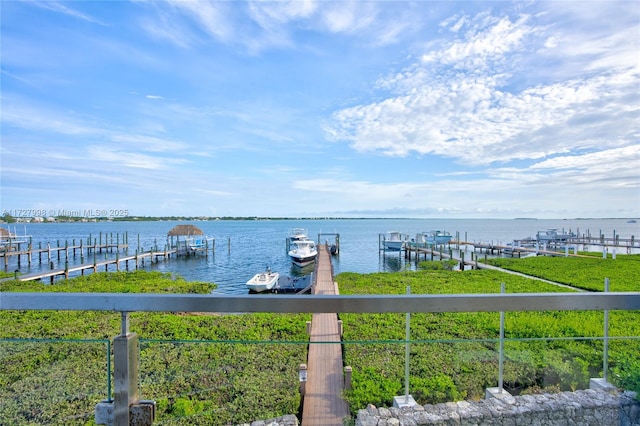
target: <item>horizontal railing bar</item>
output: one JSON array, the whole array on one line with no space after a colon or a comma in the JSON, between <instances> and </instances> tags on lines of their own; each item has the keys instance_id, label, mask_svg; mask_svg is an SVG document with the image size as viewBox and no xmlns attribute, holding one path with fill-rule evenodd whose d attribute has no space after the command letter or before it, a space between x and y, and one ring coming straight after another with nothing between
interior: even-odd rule
<instances>
[{"instance_id":1,"label":"horizontal railing bar","mask_svg":"<svg viewBox=\"0 0 640 426\"><path fill-rule=\"evenodd\" d=\"M0 294L0 310L78 310L135 312L140 311L175 312L255 313L260 312L283 313L365 313L478 312L564 310L640 310L640 292L577 293L458 294L436 295L320 295L308 296L286 295L224 295L100 293L33 293L5 292Z\"/></svg>"},{"instance_id":2,"label":"horizontal railing bar","mask_svg":"<svg viewBox=\"0 0 640 426\"><path fill-rule=\"evenodd\" d=\"M311 342L307 340L286 340L282 341L266 340L243 340L233 339L211 340L179 339L157 339L139 338L140 344L160 344L164 345L175 344L187 344L248 345L331 345L336 344L336 340L315 340ZM391 339L357 340L340 340L342 345L403 345L407 343L416 344L452 343L456 344L481 343L499 343L499 338L454 338L450 339L417 339L403 340ZM546 337L524 338L505 338L504 342L548 342L571 341L602 341L606 339L610 341L635 340L640 340L640 336L584 336L580 337L574 336L567 337ZM0 342L25 344L34 343L109 343L109 339L79 339L57 338L0 338Z\"/></svg>"}]
</instances>

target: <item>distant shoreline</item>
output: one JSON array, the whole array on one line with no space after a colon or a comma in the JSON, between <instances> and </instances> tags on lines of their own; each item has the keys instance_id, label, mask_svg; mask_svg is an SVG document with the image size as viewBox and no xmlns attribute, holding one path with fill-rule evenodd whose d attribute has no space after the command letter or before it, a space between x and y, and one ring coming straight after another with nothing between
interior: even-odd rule
<instances>
[{"instance_id":1,"label":"distant shoreline","mask_svg":"<svg viewBox=\"0 0 640 426\"><path fill-rule=\"evenodd\" d=\"M0 219L0 224L27 223L72 223L76 222L80 223L93 222L145 222L168 221L290 221L294 220L301 221L334 220L453 220L513 220L522 221L555 220L565 221L570 220L640 220L640 217L587 217L565 218L544 218L526 217L504 218L446 218L430 217L426 218L416 217L273 217L243 216L138 216L116 217L96 217L57 216L48 218L36 217L21 217L11 218L9 221Z\"/></svg>"}]
</instances>

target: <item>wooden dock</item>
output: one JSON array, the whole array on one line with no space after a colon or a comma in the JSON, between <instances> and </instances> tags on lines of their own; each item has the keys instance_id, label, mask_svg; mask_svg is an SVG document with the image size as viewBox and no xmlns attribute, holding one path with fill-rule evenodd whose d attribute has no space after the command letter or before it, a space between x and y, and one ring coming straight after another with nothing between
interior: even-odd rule
<instances>
[{"instance_id":1,"label":"wooden dock","mask_svg":"<svg viewBox=\"0 0 640 426\"><path fill-rule=\"evenodd\" d=\"M460 251L460 257L454 257L452 249L444 250L441 246L439 250L428 248L417 248L413 247L406 250L408 259L411 260L412 252L416 261L420 261L420 255L424 256L424 260L434 260L435 258L446 259L450 259L456 261L460 264L460 269L464 270L466 266L477 269L500 269L479 261L480 256L472 250L470 258L465 258L465 251ZM593 256L581 255L581 254L541 250L522 248L517 248L518 258L521 252L534 253L541 255L564 257L572 257L593 258ZM497 251L509 248L510 247L494 245L492 247ZM513 256L516 250L514 250Z\"/></svg>"},{"instance_id":2,"label":"wooden dock","mask_svg":"<svg viewBox=\"0 0 640 426\"><path fill-rule=\"evenodd\" d=\"M145 259L149 259L151 262L156 261L160 258L166 259L176 254L176 249L162 251L151 251L142 253L138 253L121 257L117 254L115 258L101 260L97 260L94 256L94 261L78 265L66 266L63 268L52 269L48 271L44 271L36 272L19 276L17 280L24 281L41 280L49 277L52 283L55 277L62 276L68 278L70 273L79 272L83 275L85 271L96 272L102 267L107 272L110 265L115 266L116 271L120 271L122 262L125 264L125 269L129 270L129 262L134 262L135 269L138 269L141 261L144 264Z\"/></svg>"},{"instance_id":3,"label":"wooden dock","mask_svg":"<svg viewBox=\"0 0 640 426\"><path fill-rule=\"evenodd\" d=\"M308 368L303 407L302 426L343 426L343 418L350 416L349 407L342 397L344 386L343 365L340 330L338 322L337 314L321 313L312 315L310 343L308 357ZM334 283L330 255L325 245L319 245L319 251L314 294L329 295L337 294L337 289Z\"/></svg>"},{"instance_id":4,"label":"wooden dock","mask_svg":"<svg viewBox=\"0 0 640 426\"><path fill-rule=\"evenodd\" d=\"M15 271L16 279L23 281L40 280L49 278L53 284L55 277L69 278L69 274L79 272L83 275L87 272L96 272L103 267L105 272L109 271L109 267L114 266L115 271L120 271L122 266L128 271L132 262L134 268L144 267L146 260L152 263L175 256L203 254L208 255L210 249L213 254L215 247L215 240L211 238L204 238L201 246L191 246L186 244L186 240L181 241L179 236L174 240L173 235L163 249L156 244L146 251L141 248L139 235L135 254L129 254L129 242L128 233L121 234L105 233L100 232L95 239L90 234L86 242L81 238L77 244L75 239L62 242L58 240L54 243L38 241L36 246L30 236L14 236L2 239L0 247L0 256L3 260L5 272L9 270L11 259L12 266L18 266ZM23 262L30 268L34 262L42 266L45 262L49 267L48 271L40 266L39 271L18 275ZM26 263L21 259L26 258Z\"/></svg>"},{"instance_id":5,"label":"wooden dock","mask_svg":"<svg viewBox=\"0 0 640 426\"><path fill-rule=\"evenodd\" d=\"M79 245L51 246L34 248L30 247L25 249L9 251L7 249L0 251L0 257L4 257L4 263L5 269L7 269L10 258L15 256L19 268L22 263L22 257L26 257L29 267L33 262L33 257L37 256L39 265L43 263L43 255L47 263L51 261L55 256L59 262L62 255L66 259L72 256L75 258L78 252L81 257L89 256L91 252L95 253L110 252L125 251L129 248L128 244L107 244L88 246Z\"/></svg>"}]
</instances>

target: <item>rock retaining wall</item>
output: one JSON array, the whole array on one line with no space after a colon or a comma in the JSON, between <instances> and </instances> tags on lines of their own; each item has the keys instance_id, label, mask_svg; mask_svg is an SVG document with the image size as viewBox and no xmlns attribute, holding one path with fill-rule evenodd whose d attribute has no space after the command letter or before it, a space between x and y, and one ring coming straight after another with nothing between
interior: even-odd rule
<instances>
[{"instance_id":1,"label":"rock retaining wall","mask_svg":"<svg viewBox=\"0 0 640 426\"><path fill-rule=\"evenodd\" d=\"M287 415L273 419L254 421L249 424L249 423L238 425L239 426L298 426L299 424L297 417L294 415Z\"/></svg>"},{"instance_id":2,"label":"rock retaining wall","mask_svg":"<svg viewBox=\"0 0 640 426\"><path fill-rule=\"evenodd\" d=\"M493 398L477 401L462 401L420 406L397 408L377 408L371 405L357 413L356 426L408 426L431 425L500 425L567 426L571 425L616 426L640 426L640 402L635 399L635 393L627 392L610 394L604 391L594 390L581 390L574 392L564 392L555 394L526 395L507 398L503 400Z\"/></svg>"}]
</instances>

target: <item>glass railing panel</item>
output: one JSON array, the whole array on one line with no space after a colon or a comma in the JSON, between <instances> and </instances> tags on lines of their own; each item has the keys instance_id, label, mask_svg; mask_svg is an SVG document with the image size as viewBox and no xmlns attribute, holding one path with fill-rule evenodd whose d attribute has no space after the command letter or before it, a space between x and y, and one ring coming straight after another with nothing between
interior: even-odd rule
<instances>
[{"instance_id":1,"label":"glass railing panel","mask_svg":"<svg viewBox=\"0 0 640 426\"><path fill-rule=\"evenodd\" d=\"M140 340L140 388L142 398L156 400L156 417L158 424L236 424L249 423L257 419L266 419L288 414L297 414L300 408L299 377L299 365L307 361L307 342L267 342L173 341Z\"/></svg>"},{"instance_id":2,"label":"glass railing panel","mask_svg":"<svg viewBox=\"0 0 640 426\"><path fill-rule=\"evenodd\" d=\"M411 340L409 346L409 393L420 405L462 400L476 400L485 398L485 389L498 386L500 379L500 339L435 339L431 340ZM513 395L568 391L589 388L591 378L603 377L603 355L604 339L600 337L565 337L561 338L538 338L504 339L502 384L504 389ZM393 405L393 397L405 395L405 377L406 345L404 341L394 340L362 341L344 342L345 365L352 366L352 389L345 393L354 413L370 404L389 407ZM640 382L640 337L609 337L608 381L623 389L638 389Z\"/></svg>"},{"instance_id":3,"label":"glass railing panel","mask_svg":"<svg viewBox=\"0 0 640 426\"><path fill-rule=\"evenodd\" d=\"M435 340L433 341L412 341L409 346L409 385L408 392L420 405L467 399L478 399L484 397L484 387L496 385L498 374L498 356L493 342L474 341L470 342ZM405 395L405 375L406 347L404 342L396 341L381 341L376 343L364 342L349 342L344 346L345 364L352 367L352 389L345 393L353 412L370 404L389 407L393 405L393 397Z\"/></svg>"},{"instance_id":4,"label":"glass railing panel","mask_svg":"<svg viewBox=\"0 0 640 426\"><path fill-rule=\"evenodd\" d=\"M108 369L110 344L107 340L62 340L40 339L0 339L0 417L3 425L48 424L83 425L93 420L95 405L109 396L110 376Z\"/></svg>"}]
</instances>

